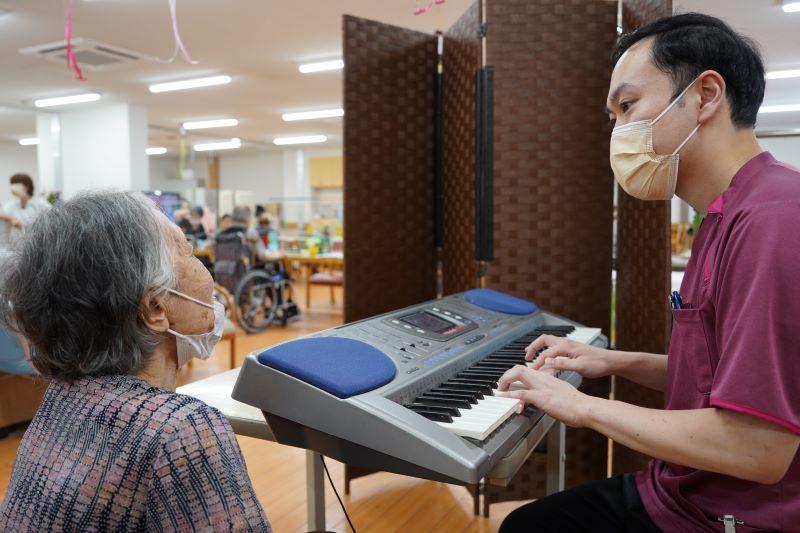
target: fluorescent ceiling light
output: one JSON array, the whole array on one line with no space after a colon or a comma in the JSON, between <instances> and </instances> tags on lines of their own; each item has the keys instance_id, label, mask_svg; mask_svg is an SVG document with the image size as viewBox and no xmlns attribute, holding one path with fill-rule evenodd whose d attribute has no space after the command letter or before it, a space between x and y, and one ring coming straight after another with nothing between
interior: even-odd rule
<instances>
[{"instance_id":1,"label":"fluorescent ceiling light","mask_svg":"<svg viewBox=\"0 0 800 533\"><path fill-rule=\"evenodd\" d=\"M282 116L283 121L288 122L294 121L326 118L341 117L345 114L343 108L336 108L334 109L329 109L314 111L288 113L284 113Z\"/></svg>"},{"instance_id":2,"label":"fluorescent ceiling light","mask_svg":"<svg viewBox=\"0 0 800 533\"><path fill-rule=\"evenodd\" d=\"M78 103L90 102L99 100L102 97L97 93L84 93L75 95L62 97L51 98L35 100L34 105L39 108L49 107Z\"/></svg>"},{"instance_id":3,"label":"fluorescent ceiling light","mask_svg":"<svg viewBox=\"0 0 800 533\"><path fill-rule=\"evenodd\" d=\"M21 138L18 140L19 144L23 146L27 146L38 145L40 141L40 139L36 137L32 137L28 138Z\"/></svg>"},{"instance_id":4,"label":"fluorescent ceiling light","mask_svg":"<svg viewBox=\"0 0 800 533\"><path fill-rule=\"evenodd\" d=\"M205 87L228 84L233 79L227 75L215 76L163 83L155 84L149 86L149 91L153 93L157 93Z\"/></svg>"},{"instance_id":5,"label":"fluorescent ceiling light","mask_svg":"<svg viewBox=\"0 0 800 533\"><path fill-rule=\"evenodd\" d=\"M227 118L229 119L221 119L198 121L189 121L182 124L183 129L188 130L205 129L223 127L230 127L238 125L238 119Z\"/></svg>"},{"instance_id":6,"label":"fluorescent ceiling light","mask_svg":"<svg viewBox=\"0 0 800 533\"><path fill-rule=\"evenodd\" d=\"M768 113L787 112L791 112L800 111L800 104L785 104L781 105L771 105L763 106L759 109L759 113Z\"/></svg>"},{"instance_id":7,"label":"fluorescent ceiling light","mask_svg":"<svg viewBox=\"0 0 800 533\"><path fill-rule=\"evenodd\" d=\"M307 136L285 137L279 137L274 139L273 142L276 145L287 145L302 144L321 143L326 141L327 137L324 135L311 135Z\"/></svg>"},{"instance_id":8,"label":"fluorescent ceiling light","mask_svg":"<svg viewBox=\"0 0 800 533\"><path fill-rule=\"evenodd\" d=\"M344 66L344 61L340 59L304 64L299 65L299 71L305 74L333 70L341 70Z\"/></svg>"},{"instance_id":9,"label":"fluorescent ceiling light","mask_svg":"<svg viewBox=\"0 0 800 533\"><path fill-rule=\"evenodd\" d=\"M196 151L212 151L217 150L236 149L241 147L241 140L238 138L233 138L228 141L213 142L207 143L197 144L192 147Z\"/></svg>"},{"instance_id":10,"label":"fluorescent ceiling light","mask_svg":"<svg viewBox=\"0 0 800 533\"><path fill-rule=\"evenodd\" d=\"M790 2L784 1L782 8L784 12L789 13L796 12L800 12L800 1L794 1Z\"/></svg>"},{"instance_id":11,"label":"fluorescent ceiling light","mask_svg":"<svg viewBox=\"0 0 800 533\"><path fill-rule=\"evenodd\" d=\"M795 78L800 77L800 69L795 69L793 70L785 70L768 72L766 75L766 79L778 79Z\"/></svg>"},{"instance_id":12,"label":"fluorescent ceiling light","mask_svg":"<svg viewBox=\"0 0 800 533\"><path fill-rule=\"evenodd\" d=\"M162 155L166 153L168 148L164 147L148 147L145 151L146 155Z\"/></svg>"}]
</instances>

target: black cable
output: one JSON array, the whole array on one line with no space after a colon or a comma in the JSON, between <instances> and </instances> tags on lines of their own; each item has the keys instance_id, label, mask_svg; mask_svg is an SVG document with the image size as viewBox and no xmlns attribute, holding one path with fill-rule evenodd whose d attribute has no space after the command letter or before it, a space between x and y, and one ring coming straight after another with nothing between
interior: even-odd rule
<instances>
[{"instance_id":1,"label":"black cable","mask_svg":"<svg viewBox=\"0 0 800 533\"><path fill-rule=\"evenodd\" d=\"M319 456L321 460L324 469L330 484L338 500L353 533L357 533L350 518L348 514L344 504L332 480L331 476L329 472L323 456L320 454Z\"/></svg>"}]
</instances>

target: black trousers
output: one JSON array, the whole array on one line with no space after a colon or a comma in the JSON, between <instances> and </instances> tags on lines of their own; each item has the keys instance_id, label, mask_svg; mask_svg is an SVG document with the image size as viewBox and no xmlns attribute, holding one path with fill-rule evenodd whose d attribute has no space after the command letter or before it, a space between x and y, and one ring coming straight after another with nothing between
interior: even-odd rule
<instances>
[{"instance_id":1,"label":"black trousers","mask_svg":"<svg viewBox=\"0 0 800 533\"><path fill-rule=\"evenodd\" d=\"M525 532L577 532L590 531L596 533L607 532L611 533L624 532L656 532L660 531L650 518L644 508L638 492L633 473L592 482L557 493L525 505L512 512L504 521L499 529L499 533Z\"/></svg>"}]
</instances>

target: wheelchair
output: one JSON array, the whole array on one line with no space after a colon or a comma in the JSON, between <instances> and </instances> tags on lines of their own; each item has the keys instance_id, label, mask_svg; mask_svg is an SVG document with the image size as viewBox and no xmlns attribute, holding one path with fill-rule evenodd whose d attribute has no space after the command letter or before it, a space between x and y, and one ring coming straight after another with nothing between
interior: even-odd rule
<instances>
[{"instance_id":1,"label":"wheelchair","mask_svg":"<svg viewBox=\"0 0 800 533\"><path fill-rule=\"evenodd\" d=\"M207 264L216 282L231 293L236 309L236 321L247 333L257 333L265 330L277 320L284 327L292 320L299 317L299 308L292 298L293 294L291 280L284 270L281 260L258 263L244 234L239 232L232 235L218 237L214 245L214 264Z\"/></svg>"}]
</instances>

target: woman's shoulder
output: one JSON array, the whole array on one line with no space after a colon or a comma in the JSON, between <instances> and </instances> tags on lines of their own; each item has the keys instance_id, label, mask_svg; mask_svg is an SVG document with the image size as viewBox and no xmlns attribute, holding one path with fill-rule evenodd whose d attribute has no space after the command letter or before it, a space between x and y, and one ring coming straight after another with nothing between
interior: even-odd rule
<instances>
[{"instance_id":1,"label":"woman's shoulder","mask_svg":"<svg viewBox=\"0 0 800 533\"><path fill-rule=\"evenodd\" d=\"M149 400L158 405L157 409L163 416L163 430L168 433L180 430L188 425L195 427L202 425L218 430L222 429L228 430L230 426L226 419L219 410L192 396L162 390Z\"/></svg>"}]
</instances>

